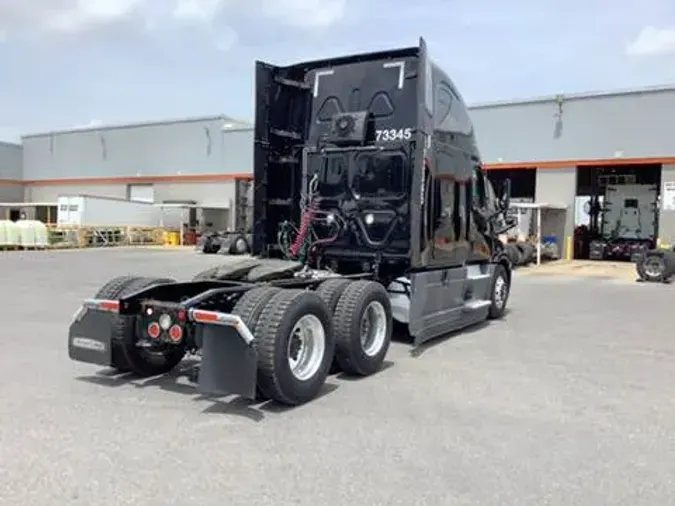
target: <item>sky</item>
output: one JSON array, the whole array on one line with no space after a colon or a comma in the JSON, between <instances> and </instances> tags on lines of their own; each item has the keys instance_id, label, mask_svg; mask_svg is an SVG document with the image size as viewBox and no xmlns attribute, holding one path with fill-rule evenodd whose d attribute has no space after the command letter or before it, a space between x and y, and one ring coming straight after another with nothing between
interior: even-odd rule
<instances>
[{"instance_id":1,"label":"sky","mask_svg":"<svg viewBox=\"0 0 675 506\"><path fill-rule=\"evenodd\" d=\"M253 110L252 77L255 59L282 64L349 53L416 45L420 35L427 41L431 56L452 78L469 104L563 93L617 89L675 83L675 1L669 0L411 0L0 0L0 140L17 140L21 134L91 126L220 114L251 121Z\"/></svg>"}]
</instances>

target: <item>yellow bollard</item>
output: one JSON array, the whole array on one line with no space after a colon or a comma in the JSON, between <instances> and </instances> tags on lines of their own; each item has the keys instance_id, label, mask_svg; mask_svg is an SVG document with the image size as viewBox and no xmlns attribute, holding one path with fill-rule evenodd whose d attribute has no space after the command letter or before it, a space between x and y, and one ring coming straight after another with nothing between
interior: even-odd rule
<instances>
[{"instance_id":1,"label":"yellow bollard","mask_svg":"<svg viewBox=\"0 0 675 506\"><path fill-rule=\"evenodd\" d=\"M165 231L163 240L164 246L176 247L180 245L180 236L179 232L173 231Z\"/></svg>"},{"instance_id":2,"label":"yellow bollard","mask_svg":"<svg viewBox=\"0 0 675 506\"><path fill-rule=\"evenodd\" d=\"M565 252L565 259L569 261L573 259L574 258L573 245L573 237L568 235L565 239L565 245L566 243Z\"/></svg>"}]
</instances>

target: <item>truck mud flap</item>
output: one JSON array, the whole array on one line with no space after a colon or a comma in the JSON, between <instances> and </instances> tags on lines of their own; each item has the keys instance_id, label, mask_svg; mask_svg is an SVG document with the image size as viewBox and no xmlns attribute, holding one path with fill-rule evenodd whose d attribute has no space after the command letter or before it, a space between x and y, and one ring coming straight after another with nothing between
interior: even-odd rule
<instances>
[{"instance_id":1,"label":"truck mud flap","mask_svg":"<svg viewBox=\"0 0 675 506\"><path fill-rule=\"evenodd\" d=\"M256 350L253 344L253 337L242 321L235 315L203 310L192 310L190 319L201 324L201 344L202 358L199 372L197 389L201 393L207 395L237 395L250 399L255 399L257 382L257 367L258 359Z\"/></svg>"},{"instance_id":2,"label":"truck mud flap","mask_svg":"<svg viewBox=\"0 0 675 506\"><path fill-rule=\"evenodd\" d=\"M69 328L68 351L70 359L77 361L105 366L112 366L112 318L120 317L108 309L99 309L85 305L79 310Z\"/></svg>"}]
</instances>

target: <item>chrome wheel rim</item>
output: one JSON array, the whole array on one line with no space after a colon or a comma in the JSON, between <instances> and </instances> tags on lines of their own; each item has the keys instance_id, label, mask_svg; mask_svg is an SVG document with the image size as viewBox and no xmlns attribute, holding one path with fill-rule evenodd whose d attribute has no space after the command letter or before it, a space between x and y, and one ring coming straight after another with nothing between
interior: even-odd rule
<instances>
[{"instance_id":1,"label":"chrome wheel rim","mask_svg":"<svg viewBox=\"0 0 675 506\"><path fill-rule=\"evenodd\" d=\"M312 314L308 314L301 317L294 326L289 337L287 351L287 358L290 369L294 377L301 381L307 380L314 376L320 368L324 358L326 347L326 341L325 330L323 325L319 318Z\"/></svg>"},{"instance_id":2,"label":"chrome wheel rim","mask_svg":"<svg viewBox=\"0 0 675 506\"><path fill-rule=\"evenodd\" d=\"M495 305L499 308L503 307L506 301L508 294L508 286L504 277L500 275L496 278L495 282L494 291L494 301Z\"/></svg>"},{"instance_id":3,"label":"chrome wheel rim","mask_svg":"<svg viewBox=\"0 0 675 506\"><path fill-rule=\"evenodd\" d=\"M370 357L377 355L381 350L386 338L388 322L383 304L377 301L372 301L365 309L361 318L360 331L360 337L362 348L365 354Z\"/></svg>"},{"instance_id":4,"label":"chrome wheel rim","mask_svg":"<svg viewBox=\"0 0 675 506\"><path fill-rule=\"evenodd\" d=\"M644 267L645 273L650 277L659 277L664 272L665 268L665 264L663 259L657 257L653 257L646 260Z\"/></svg>"}]
</instances>

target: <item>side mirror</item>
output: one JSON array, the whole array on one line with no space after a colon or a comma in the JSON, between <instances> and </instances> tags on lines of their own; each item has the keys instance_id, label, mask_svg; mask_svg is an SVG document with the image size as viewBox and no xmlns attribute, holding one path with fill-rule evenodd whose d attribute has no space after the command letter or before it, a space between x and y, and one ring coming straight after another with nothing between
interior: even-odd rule
<instances>
[{"instance_id":1,"label":"side mirror","mask_svg":"<svg viewBox=\"0 0 675 506\"><path fill-rule=\"evenodd\" d=\"M511 182L509 178L506 178L503 183L501 202L502 207L504 210L508 209L510 205L511 193Z\"/></svg>"}]
</instances>

